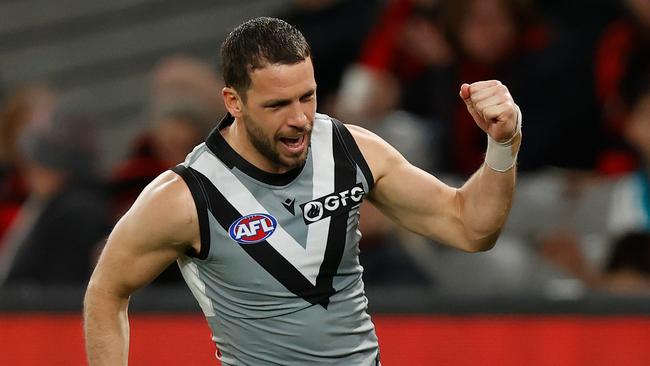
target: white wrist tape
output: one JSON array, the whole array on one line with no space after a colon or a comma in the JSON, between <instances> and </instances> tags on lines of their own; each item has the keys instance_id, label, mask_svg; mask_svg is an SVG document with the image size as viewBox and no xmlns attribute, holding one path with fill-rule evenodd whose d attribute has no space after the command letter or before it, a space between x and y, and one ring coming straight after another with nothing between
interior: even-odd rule
<instances>
[{"instance_id":1,"label":"white wrist tape","mask_svg":"<svg viewBox=\"0 0 650 366\"><path fill-rule=\"evenodd\" d=\"M504 142L498 142L488 135L488 144L485 159L485 163L492 169L499 172L505 172L511 169L515 165L521 142L522 132L521 133L522 115L520 110L517 106L517 125L515 129L515 132L511 138Z\"/></svg>"}]
</instances>

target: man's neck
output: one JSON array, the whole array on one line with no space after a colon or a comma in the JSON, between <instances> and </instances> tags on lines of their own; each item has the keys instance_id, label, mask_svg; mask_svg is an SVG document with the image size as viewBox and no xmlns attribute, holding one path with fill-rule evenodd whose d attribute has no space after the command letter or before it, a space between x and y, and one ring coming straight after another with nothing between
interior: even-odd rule
<instances>
[{"instance_id":1,"label":"man's neck","mask_svg":"<svg viewBox=\"0 0 650 366\"><path fill-rule=\"evenodd\" d=\"M281 174L286 172L290 169L276 165L266 157L251 143L250 138L243 122L235 118L233 123L220 130L223 137L233 150L244 159L262 171L274 174Z\"/></svg>"}]
</instances>

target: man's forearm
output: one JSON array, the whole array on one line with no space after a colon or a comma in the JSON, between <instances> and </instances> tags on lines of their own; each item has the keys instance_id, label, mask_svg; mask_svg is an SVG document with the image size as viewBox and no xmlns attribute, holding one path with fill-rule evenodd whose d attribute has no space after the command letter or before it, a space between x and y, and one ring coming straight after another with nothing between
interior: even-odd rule
<instances>
[{"instance_id":1,"label":"man's forearm","mask_svg":"<svg viewBox=\"0 0 650 366\"><path fill-rule=\"evenodd\" d=\"M493 246L501 230L505 223L511 207L515 183L516 171L515 166L505 172L497 172L485 164L459 189L462 197L461 208L465 225L466 236L471 240L472 248L476 251L481 251L489 249Z\"/></svg>"},{"instance_id":2,"label":"man's forearm","mask_svg":"<svg viewBox=\"0 0 650 366\"><path fill-rule=\"evenodd\" d=\"M129 336L129 328L127 311L128 299L117 298L89 287L84 300L84 325L87 357L90 366L115 365L128 365Z\"/></svg>"},{"instance_id":3,"label":"man's forearm","mask_svg":"<svg viewBox=\"0 0 650 366\"><path fill-rule=\"evenodd\" d=\"M472 249L480 251L490 249L496 242L501 230L505 223L511 207L515 185L517 157L522 140L521 123L522 119L521 112L517 106L516 125L513 134L504 141L496 141L488 134L488 147L484 163L481 167L460 190L461 198L461 208L465 226L466 235L470 240Z\"/></svg>"}]
</instances>

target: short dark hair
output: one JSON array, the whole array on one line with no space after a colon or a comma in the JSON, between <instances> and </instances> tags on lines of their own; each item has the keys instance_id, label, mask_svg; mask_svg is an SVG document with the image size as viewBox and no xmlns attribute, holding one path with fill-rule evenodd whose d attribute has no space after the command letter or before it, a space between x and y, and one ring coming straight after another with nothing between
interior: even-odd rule
<instances>
[{"instance_id":1,"label":"short dark hair","mask_svg":"<svg viewBox=\"0 0 650 366\"><path fill-rule=\"evenodd\" d=\"M297 29L281 19L266 17L259 17L247 21L237 27L227 36L221 47L222 73L226 86L234 88L245 99L245 92L251 85L250 72L273 64L284 64L289 65L299 63L311 56L311 49L302 33Z\"/></svg>"}]
</instances>

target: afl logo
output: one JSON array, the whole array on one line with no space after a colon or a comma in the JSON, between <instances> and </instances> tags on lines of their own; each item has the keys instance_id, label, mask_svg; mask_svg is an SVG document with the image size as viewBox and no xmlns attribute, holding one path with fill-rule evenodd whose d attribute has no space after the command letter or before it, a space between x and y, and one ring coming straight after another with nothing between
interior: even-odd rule
<instances>
[{"instance_id":1,"label":"afl logo","mask_svg":"<svg viewBox=\"0 0 650 366\"><path fill-rule=\"evenodd\" d=\"M277 226L277 221L273 216L262 213L257 213L244 216L232 223L229 229L229 234L232 239L241 244L254 244L265 240L273 234Z\"/></svg>"}]
</instances>

